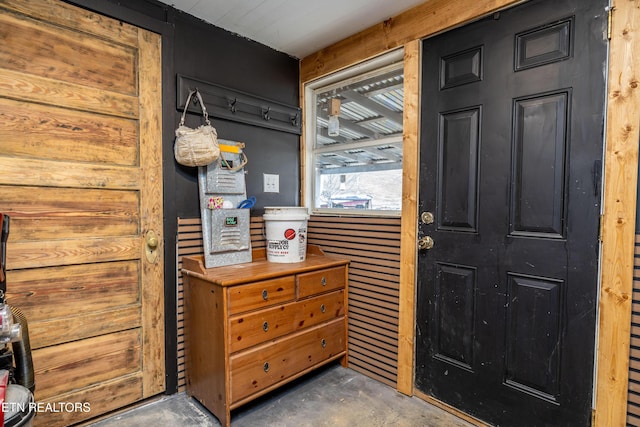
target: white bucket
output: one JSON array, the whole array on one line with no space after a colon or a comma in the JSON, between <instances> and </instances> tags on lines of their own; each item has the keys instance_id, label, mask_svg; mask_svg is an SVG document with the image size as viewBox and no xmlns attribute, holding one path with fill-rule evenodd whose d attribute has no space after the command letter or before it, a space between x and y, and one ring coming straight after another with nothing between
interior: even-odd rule
<instances>
[{"instance_id":1,"label":"white bucket","mask_svg":"<svg viewBox=\"0 0 640 427\"><path fill-rule=\"evenodd\" d=\"M277 263L292 263L304 261L306 257L307 231L307 222L309 218L307 209L303 207L265 207L265 212L263 216L265 224L266 250L267 261Z\"/></svg>"}]
</instances>

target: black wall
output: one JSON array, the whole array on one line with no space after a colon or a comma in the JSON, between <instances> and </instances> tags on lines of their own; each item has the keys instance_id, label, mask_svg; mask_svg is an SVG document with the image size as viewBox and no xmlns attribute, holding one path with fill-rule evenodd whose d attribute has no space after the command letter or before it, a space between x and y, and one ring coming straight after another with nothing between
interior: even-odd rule
<instances>
[{"instance_id":1,"label":"black wall","mask_svg":"<svg viewBox=\"0 0 640 427\"><path fill-rule=\"evenodd\" d=\"M67 0L71 3L158 33L162 35L163 101L163 153L165 284L165 310L167 394L177 392L176 260L177 218L200 217L196 168L182 167L175 162L173 155L174 131L180 119L181 112L176 109L176 74L182 75L293 106L299 106L299 63L297 59L250 40L228 32L154 0L105 1L101 0ZM217 129L219 138L243 142L249 162L245 169L248 196L256 196L257 204L251 215L260 215L264 206L283 206L298 205L300 198L300 165L299 136L292 134L214 118L211 123ZM280 174L280 193L263 193L263 173ZM200 125L200 117L188 113L187 126Z\"/></svg>"},{"instance_id":2,"label":"black wall","mask_svg":"<svg viewBox=\"0 0 640 427\"><path fill-rule=\"evenodd\" d=\"M237 36L180 12L174 11L175 21L174 64L175 73L191 77L294 106L298 106L298 60L254 42ZM213 118L213 125L217 128L219 138L244 142L249 163L246 167L247 194L257 197L257 208L276 205L296 205L299 200L299 136L292 134ZM178 167L175 175L176 197L176 212L179 217L199 216L195 168ZM280 193L263 193L262 173L276 173L280 175ZM194 126L200 123L200 117L192 115L187 120L187 124ZM179 121L179 112L175 111L175 123Z\"/></svg>"}]
</instances>

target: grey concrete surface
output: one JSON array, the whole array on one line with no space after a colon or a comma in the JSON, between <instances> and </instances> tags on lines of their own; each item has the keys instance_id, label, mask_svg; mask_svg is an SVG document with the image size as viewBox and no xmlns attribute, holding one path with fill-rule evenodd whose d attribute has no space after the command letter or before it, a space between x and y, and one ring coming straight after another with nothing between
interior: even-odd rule
<instances>
[{"instance_id":1,"label":"grey concrete surface","mask_svg":"<svg viewBox=\"0 0 640 427\"><path fill-rule=\"evenodd\" d=\"M403 395L388 386L350 369L346 369L336 364L310 374L280 389L231 412L231 423L233 427L273 426L278 427L363 426L371 427L384 426L413 427L471 427L471 424L417 398ZM89 425L96 427L181 426L190 427L221 426L216 418L195 400L183 393L171 395Z\"/></svg>"}]
</instances>

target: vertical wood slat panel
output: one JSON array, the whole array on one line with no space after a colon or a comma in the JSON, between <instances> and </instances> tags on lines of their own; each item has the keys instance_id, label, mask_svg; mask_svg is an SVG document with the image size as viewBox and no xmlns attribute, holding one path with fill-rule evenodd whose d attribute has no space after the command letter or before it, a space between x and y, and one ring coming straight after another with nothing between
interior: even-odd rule
<instances>
[{"instance_id":1,"label":"vertical wood slat panel","mask_svg":"<svg viewBox=\"0 0 640 427\"><path fill-rule=\"evenodd\" d=\"M367 303L374 309L358 313L349 323L349 352L349 367L382 383L395 387L397 382L398 312L399 300L397 290L399 286L399 272L400 218L322 217L312 216L308 225L308 243L320 245L325 253L357 260L349 269L349 280L359 284L349 287L349 298L357 307ZM178 354L184 353L183 302L181 297L183 289L181 269L183 256L202 255L203 249L200 219L178 218L177 282L178 290ZM264 223L261 217L252 217L250 226L252 249L264 248L266 244L263 234ZM178 359L178 392L186 390L184 357Z\"/></svg>"},{"instance_id":2,"label":"vertical wood slat panel","mask_svg":"<svg viewBox=\"0 0 640 427\"><path fill-rule=\"evenodd\" d=\"M627 409L627 426L640 427L640 234L636 234L635 241L634 267L633 282L633 297L631 327L629 381L629 385Z\"/></svg>"}]
</instances>

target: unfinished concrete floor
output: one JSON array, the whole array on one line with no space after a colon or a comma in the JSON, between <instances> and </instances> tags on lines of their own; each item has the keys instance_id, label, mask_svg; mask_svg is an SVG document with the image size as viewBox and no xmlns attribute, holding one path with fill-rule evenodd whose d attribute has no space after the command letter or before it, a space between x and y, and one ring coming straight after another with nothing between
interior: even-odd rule
<instances>
[{"instance_id":1,"label":"unfinished concrete floor","mask_svg":"<svg viewBox=\"0 0 640 427\"><path fill-rule=\"evenodd\" d=\"M469 423L419 399L406 396L397 392L392 388L350 369L334 364L306 376L286 386L233 411L231 417L232 427L278 426L283 427L347 426L450 427L472 427ZM196 401L183 393L167 396L139 407L92 424L93 427L176 426L184 427L199 426L207 427L220 426L218 420Z\"/></svg>"}]
</instances>

